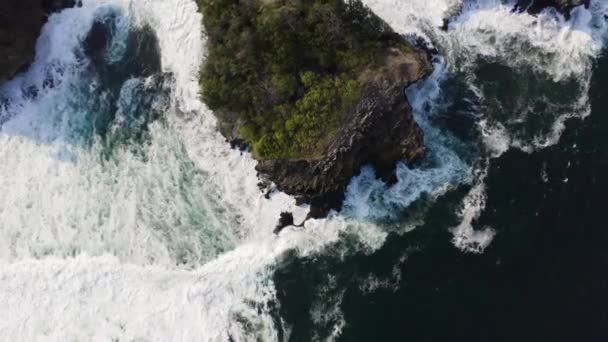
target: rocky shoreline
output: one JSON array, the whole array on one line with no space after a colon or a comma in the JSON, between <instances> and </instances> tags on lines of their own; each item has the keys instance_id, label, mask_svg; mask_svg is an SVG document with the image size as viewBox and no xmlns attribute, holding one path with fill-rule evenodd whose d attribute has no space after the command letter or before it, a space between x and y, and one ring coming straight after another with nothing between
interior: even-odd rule
<instances>
[{"instance_id":1,"label":"rocky shoreline","mask_svg":"<svg viewBox=\"0 0 608 342\"><path fill-rule=\"evenodd\" d=\"M43 26L46 22L49 15L62 9L78 5L79 1L75 0L20 0L16 1L11 0L0 3L0 82L6 81L14 76L28 67L35 57L35 45Z\"/></svg>"},{"instance_id":2,"label":"rocky shoreline","mask_svg":"<svg viewBox=\"0 0 608 342\"><path fill-rule=\"evenodd\" d=\"M273 160L259 160L256 169L262 177L274 182L280 190L295 196L301 201L311 205L310 218L320 218L326 216L331 209L340 210L345 191L353 176L357 175L363 166L370 165L374 167L378 176L390 184L396 181L395 171L396 165L400 160L414 163L423 157L425 151L423 133L414 120L411 107L404 93L406 87L428 76L433 70L428 54L420 49L407 54L396 51L388 59L383 73L378 74L376 80L365 89L357 103L348 112L333 142L329 146L321 158L315 159Z\"/></svg>"},{"instance_id":3,"label":"rocky shoreline","mask_svg":"<svg viewBox=\"0 0 608 342\"><path fill-rule=\"evenodd\" d=\"M395 182L395 167L397 162L402 161L414 163L424 156L424 147L423 134L413 119L412 110L407 99L403 94L403 89L430 74L432 70L427 52L417 51L409 56L410 62L397 65L388 63L388 74L381 76L381 80L366 90L357 105L348 115L345 124L341 127L339 136L325 153L323 158L314 160L260 160L256 168L262 178L274 182L280 190L295 196L302 202L308 203L312 206L307 218L324 218L332 209L339 210L344 199L345 190L353 176L366 164L374 167L378 176L388 184ZM531 14L537 14L549 7L554 7L569 20L571 9L580 6L590 7L590 0L519 0L514 10L527 11ZM293 226L292 220L280 220L276 230L280 231L289 221Z\"/></svg>"}]
</instances>

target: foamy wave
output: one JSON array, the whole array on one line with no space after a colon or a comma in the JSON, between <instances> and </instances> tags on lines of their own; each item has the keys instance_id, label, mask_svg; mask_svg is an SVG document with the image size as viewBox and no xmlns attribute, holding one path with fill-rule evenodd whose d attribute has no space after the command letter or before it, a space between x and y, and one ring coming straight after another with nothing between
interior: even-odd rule
<instances>
[{"instance_id":1,"label":"foamy wave","mask_svg":"<svg viewBox=\"0 0 608 342\"><path fill-rule=\"evenodd\" d=\"M23 261L3 266L0 275L1 299L3 316L12 318L0 322L0 334L4 340L37 340L54 341L77 340L135 340L226 341L229 333L240 333L238 322L233 316L256 318L250 323L257 328L252 333L268 341L276 341L272 320L266 316L252 314L265 307L273 296L272 287L259 287L259 280L253 273L237 271L254 260L239 259L238 264L221 262L220 274L210 264L207 269L193 272L171 271L156 267L143 267L123 264L114 258L106 257L90 258L82 256L74 259L48 259L41 261ZM255 303L250 307L242 302L242 298L251 298Z\"/></svg>"},{"instance_id":2,"label":"foamy wave","mask_svg":"<svg viewBox=\"0 0 608 342\"><path fill-rule=\"evenodd\" d=\"M345 233L360 236L364 245L373 250L383 245L385 234L379 230L371 230L367 226L338 220L329 226L315 220L304 230L286 230L282 236L244 244L191 271L166 269L160 266L140 266L122 263L118 258L109 256L91 257L83 255L68 259L47 258L42 260L25 260L2 265L0 272L0 312L11 319L0 322L0 336L7 340L36 340L58 341L78 339L125 340L142 339L196 341L225 341L231 338L236 341L250 341L255 340L276 341L278 328L273 319L276 296L271 278L274 267L292 250L301 258L322 252L327 246L340 240Z\"/></svg>"},{"instance_id":3,"label":"foamy wave","mask_svg":"<svg viewBox=\"0 0 608 342\"><path fill-rule=\"evenodd\" d=\"M435 64L435 71L426 79L407 89L416 122L423 129L427 151L425 160L414 167L399 162L396 169L397 183L389 187L376 177L373 168L364 168L358 176L353 178L348 188L344 205L344 213L349 216L368 219L394 218L415 202L423 198L433 200L459 185L471 181L472 169L468 162L454 148L462 143L451 135L449 131L436 126L433 121L435 116L439 115L443 104L441 85L447 74L442 60L438 59ZM412 222L414 227L420 222Z\"/></svg>"},{"instance_id":4,"label":"foamy wave","mask_svg":"<svg viewBox=\"0 0 608 342\"><path fill-rule=\"evenodd\" d=\"M436 100L441 80L457 75L462 76L481 104L478 125L484 153L480 158L490 158L486 163L477 163L486 169L491 161L513 147L529 152L558 143L566 120L574 117L583 118L590 113L587 95L593 60L603 50L608 34L608 24L605 17L608 12L607 2L594 1L589 11L581 7L574 10L570 21L566 21L553 10L547 10L537 16L512 12L514 2L491 0L462 1L454 0L420 1L366 0L369 6L400 33L420 35L433 43L444 56L438 63L440 75L427 82L426 93ZM460 215L462 222L454 230L454 243L462 249L479 252L486 248L495 233L490 227L475 231L473 224L485 207L485 171L479 170L474 174L448 179L429 174L427 178L419 179L410 174L411 183L405 182L407 189L395 186L399 193L405 194L413 192L432 193L432 187L425 186L428 179L438 180L444 178L446 187L476 179L469 194L464 198ZM505 67L508 73L526 72L532 69L532 74L513 75L514 80L521 79L530 80L530 89L542 89L543 82L553 87L560 87L570 96L564 104L562 98L554 99L546 97L542 92L531 94L526 93L526 88L508 90L522 92L503 99L492 93L498 90L480 88L479 77L487 76L478 70L483 63ZM370 205L389 195L390 190L378 194L383 185L372 181L365 174L350 187L355 194L347 202L365 216L384 215L381 211L370 209ZM433 157L433 149L438 149L440 138L433 134L434 128L426 119L433 113L433 105L421 106L417 101L426 98L418 93L412 97L417 119L425 131L425 139ZM538 115L545 115L539 120L543 124L533 129L525 125L530 120L538 121ZM398 199L407 207L415 196L402 197ZM449 171L466 175L468 169L460 167ZM548 110L538 113L539 104L546 106ZM443 30L444 19L450 20L447 30ZM356 202L353 198L363 198L369 200ZM451 162L437 165L455 165ZM496 82L497 74L490 81Z\"/></svg>"},{"instance_id":5,"label":"foamy wave","mask_svg":"<svg viewBox=\"0 0 608 342\"><path fill-rule=\"evenodd\" d=\"M271 304L276 301L271 277L273 268L287 252L305 256L321 252L347 234L355 235L371 251L383 245L386 234L373 225L361 224L341 218L308 222L306 229L285 229L278 238L272 232L280 211L291 210L300 221L307 210L296 206L294 199L278 192L268 201L257 187L257 178L251 156L230 149L216 130L214 116L198 99L197 69L204 53L200 22L194 2L187 0L158 1L85 0L82 7L67 10L51 17L38 44L38 58L30 70L2 88L10 101L0 135L0 192L0 237L2 269L0 275L2 315L8 319L0 324L0 339L11 340L151 339L155 340L222 341L277 340L280 327L275 325ZM149 141L139 146L115 147L110 159L103 159L104 144L96 138L90 144L74 143L73 137L81 134L84 111L64 103L88 100L76 96L86 64L76 52L97 15L116 8L125 19L119 30L128 30L130 25L150 24L158 33L164 71L170 71L175 79L171 109L163 120L149 125ZM22 91L32 85L40 90L36 97L24 96ZM51 78L55 86L44 87L43 80Z\"/></svg>"}]
</instances>

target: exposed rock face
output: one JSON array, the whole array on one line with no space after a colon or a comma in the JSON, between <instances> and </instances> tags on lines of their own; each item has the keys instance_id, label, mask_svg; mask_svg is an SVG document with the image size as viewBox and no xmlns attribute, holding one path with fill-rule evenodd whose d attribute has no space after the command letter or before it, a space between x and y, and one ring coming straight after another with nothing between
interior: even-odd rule
<instances>
[{"instance_id":1,"label":"exposed rock face","mask_svg":"<svg viewBox=\"0 0 608 342\"><path fill-rule=\"evenodd\" d=\"M529 13L534 14L540 13L544 9L549 7L553 7L555 8L566 16L566 18L569 18L571 10L576 7L583 5L587 8L589 7L591 0L519 0L516 5L516 9L523 11L527 10Z\"/></svg>"},{"instance_id":2,"label":"exposed rock face","mask_svg":"<svg viewBox=\"0 0 608 342\"><path fill-rule=\"evenodd\" d=\"M412 110L404 94L405 87L427 76L433 70L427 52L419 51L405 53L395 50L387 59L386 65L382 72L375 76L375 81L365 89L359 101L348 113L335 139L328 147L322 158L313 160L302 159L296 160L260 160L256 169L271 180L283 191L311 204L310 218L318 218L326 216L330 209L339 209L342 203L345 191L352 177L359 173L362 166L371 165L375 168L379 176L390 183L395 181L395 171L396 163L403 160L413 163L424 155L423 133L413 119Z\"/></svg>"},{"instance_id":3,"label":"exposed rock face","mask_svg":"<svg viewBox=\"0 0 608 342\"><path fill-rule=\"evenodd\" d=\"M49 15L53 12L76 5L76 0L3 0L0 4L0 82L4 81L12 77L18 72L27 66L33 61L35 54L35 45L41 30Z\"/></svg>"}]
</instances>

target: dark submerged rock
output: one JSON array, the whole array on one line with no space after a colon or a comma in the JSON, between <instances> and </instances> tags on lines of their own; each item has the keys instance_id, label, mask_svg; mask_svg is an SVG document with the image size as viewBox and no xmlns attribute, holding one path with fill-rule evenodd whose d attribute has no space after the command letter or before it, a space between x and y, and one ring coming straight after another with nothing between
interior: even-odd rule
<instances>
[{"instance_id":1,"label":"dark submerged rock","mask_svg":"<svg viewBox=\"0 0 608 342\"><path fill-rule=\"evenodd\" d=\"M526 11L531 14L537 14L548 7L552 7L557 9L561 13L569 20L571 10L576 7L583 5L587 8L589 8L591 0L519 0L515 6L514 10L522 12Z\"/></svg>"},{"instance_id":2,"label":"dark submerged rock","mask_svg":"<svg viewBox=\"0 0 608 342\"><path fill-rule=\"evenodd\" d=\"M91 119L96 133L105 138L127 136L138 140L146 134L147 124L160 118L169 105L169 97L172 75L162 72L160 47L155 33L149 26L130 27L126 39L118 34L119 30L117 23L123 13L117 12L100 13L93 23L83 42L83 54L90 62L88 66L89 76L97 80L94 99L100 99L95 111L97 115ZM116 115L121 115L122 119L116 124ZM120 46L118 53L112 50ZM128 99L120 99L124 95Z\"/></svg>"},{"instance_id":3,"label":"dark submerged rock","mask_svg":"<svg viewBox=\"0 0 608 342\"><path fill-rule=\"evenodd\" d=\"M123 14L117 12L101 16L96 18L84 41L83 47L85 55L92 61L92 67L98 70L101 76L106 76L111 79L123 80L132 77L147 77L158 73L162 71L161 60L161 54L158 40L152 28L146 25L140 28L131 28L126 39L125 46L119 58L114 57L109 58L110 53L116 33L119 29L117 26L118 17Z\"/></svg>"},{"instance_id":4,"label":"dark submerged rock","mask_svg":"<svg viewBox=\"0 0 608 342\"><path fill-rule=\"evenodd\" d=\"M285 228L290 226L294 226L294 218L292 213L290 212L281 212L280 217L276 227L274 231L274 234L278 234Z\"/></svg>"},{"instance_id":5,"label":"dark submerged rock","mask_svg":"<svg viewBox=\"0 0 608 342\"><path fill-rule=\"evenodd\" d=\"M0 4L0 83L15 76L19 72L23 70L34 60L35 54L35 45L43 26L46 22L49 15L65 8L74 6L80 4L74 0L3 0Z\"/></svg>"}]
</instances>

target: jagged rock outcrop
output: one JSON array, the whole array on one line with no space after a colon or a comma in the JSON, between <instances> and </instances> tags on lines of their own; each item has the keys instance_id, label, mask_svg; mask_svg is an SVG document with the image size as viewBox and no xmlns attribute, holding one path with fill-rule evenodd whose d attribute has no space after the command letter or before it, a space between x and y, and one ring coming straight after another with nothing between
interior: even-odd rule
<instances>
[{"instance_id":1,"label":"jagged rock outcrop","mask_svg":"<svg viewBox=\"0 0 608 342\"><path fill-rule=\"evenodd\" d=\"M25 68L33 61L35 54L35 44L43 26L49 15L58 10L76 5L76 0L3 0L0 4L0 82L4 81L12 77L21 70Z\"/></svg>"},{"instance_id":2,"label":"jagged rock outcrop","mask_svg":"<svg viewBox=\"0 0 608 342\"><path fill-rule=\"evenodd\" d=\"M569 18L571 10L576 7L583 5L587 8L589 7L591 0L519 0L516 5L516 9L522 11L527 11L532 14L538 14L544 9L549 7L553 7L566 16L566 18Z\"/></svg>"},{"instance_id":3,"label":"jagged rock outcrop","mask_svg":"<svg viewBox=\"0 0 608 342\"><path fill-rule=\"evenodd\" d=\"M393 49L382 72L376 75L376 79L364 90L360 99L347 114L334 140L327 149L322 158L314 159L280 160L261 160L256 167L257 171L274 182L282 191L297 196L303 201L311 204L310 218L324 217L332 209L339 209L343 200L345 191L352 177L357 175L363 165L372 165L380 177L389 183L395 182L395 164L403 160L414 163L424 155L424 144L423 133L413 119L412 110L404 93L405 87L427 76L433 70L427 53L419 50L407 54Z\"/></svg>"}]
</instances>

